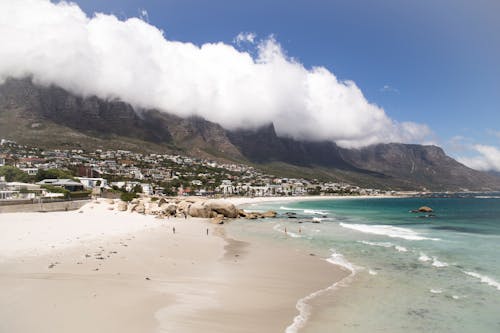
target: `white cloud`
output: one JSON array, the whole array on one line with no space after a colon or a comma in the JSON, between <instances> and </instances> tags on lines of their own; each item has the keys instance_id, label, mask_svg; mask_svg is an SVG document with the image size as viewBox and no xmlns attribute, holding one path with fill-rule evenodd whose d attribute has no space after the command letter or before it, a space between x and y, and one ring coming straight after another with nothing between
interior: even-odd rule
<instances>
[{"instance_id":1,"label":"white cloud","mask_svg":"<svg viewBox=\"0 0 500 333\"><path fill-rule=\"evenodd\" d=\"M252 44L254 44L257 36L256 35L255 33L251 32L240 32L234 39L233 41L238 45L240 45L245 42Z\"/></svg>"},{"instance_id":2,"label":"white cloud","mask_svg":"<svg viewBox=\"0 0 500 333\"><path fill-rule=\"evenodd\" d=\"M471 157L461 157L457 159L460 162L473 169L484 171L500 171L500 149L493 146L483 145L478 144L473 146L473 149L478 155Z\"/></svg>"},{"instance_id":3,"label":"white cloud","mask_svg":"<svg viewBox=\"0 0 500 333\"><path fill-rule=\"evenodd\" d=\"M14 1L0 1L0 81L10 77L33 76L35 82L41 84L55 84L82 95L96 95L102 98L119 98L138 107L153 108L183 116L197 115L218 123L229 129L256 127L273 121L279 135L312 140L332 140L345 147L357 147L382 142L421 142L431 132L426 125L407 122L399 123L389 118L382 108L368 102L361 91L354 82L340 80L324 67L307 68L295 60L288 57L277 42L272 37L255 44L255 56L224 43L208 43L200 46L166 39L161 30L138 18L121 20L111 15L99 14L89 17L75 4L63 2L54 4L47 0L18 0ZM240 35L241 41L255 42L255 33Z\"/></svg>"}]
</instances>

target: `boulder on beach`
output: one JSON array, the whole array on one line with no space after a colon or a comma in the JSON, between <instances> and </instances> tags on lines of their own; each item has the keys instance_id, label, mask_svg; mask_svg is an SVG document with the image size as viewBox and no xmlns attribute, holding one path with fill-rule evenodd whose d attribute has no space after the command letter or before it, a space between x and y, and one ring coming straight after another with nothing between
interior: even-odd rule
<instances>
[{"instance_id":1,"label":"boulder on beach","mask_svg":"<svg viewBox=\"0 0 500 333\"><path fill-rule=\"evenodd\" d=\"M181 213L183 212L187 212L188 214L189 208L190 205L191 207L192 203L185 201L179 201L177 204L177 211Z\"/></svg>"},{"instance_id":2,"label":"boulder on beach","mask_svg":"<svg viewBox=\"0 0 500 333\"><path fill-rule=\"evenodd\" d=\"M197 203L191 203L189 207L188 214L193 217L204 218L208 218L212 217L211 211L209 207L200 202L195 202Z\"/></svg>"},{"instance_id":3,"label":"boulder on beach","mask_svg":"<svg viewBox=\"0 0 500 333\"><path fill-rule=\"evenodd\" d=\"M173 204L165 204L160 208L162 208L162 212L166 215L175 215L175 214L177 210L177 205Z\"/></svg>"},{"instance_id":4,"label":"boulder on beach","mask_svg":"<svg viewBox=\"0 0 500 333\"><path fill-rule=\"evenodd\" d=\"M144 214L146 209L145 208L144 204L141 202L139 202L139 203L133 206L131 210L133 213L134 211L141 214Z\"/></svg>"},{"instance_id":5,"label":"boulder on beach","mask_svg":"<svg viewBox=\"0 0 500 333\"><path fill-rule=\"evenodd\" d=\"M223 224L224 222L224 215L220 214L219 213L216 217L212 218L211 222L215 224Z\"/></svg>"},{"instance_id":6,"label":"boulder on beach","mask_svg":"<svg viewBox=\"0 0 500 333\"><path fill-rule=\"evenodd\" d=\"M145 213L148 215L156 215L161 213L160 207L158 206L156 202L150 202L147 204L147 208Z\"/></svg>"},{"instance_id":7,"label":"boulder on beach","mask_svg":"<svg viewBox=\"0 0 500 333\"><path fill-rule=\"evenodd\" d=\"M277 216L277 212L275 211L270 210L268 211L267 211L261 214L262 217L265 218L273 218Z\"/></svg>"},{"instance_id":8,"label":"boulder on beach","mask_svg":"<svg viewBox=\"0 0 500 333\"><path fill-rule=\"evenodd\" d=\"M120 211L126 211L128 207L128 204L126 202L122 201L120 201L117 206L117 210Z\"/></svg>"},{"instance_id":9,"label":"boulder on beach","mask_svg":"<svg viewBox=\"0 0 500 333\"><path fill-rule=\"evenodd\" d=\"M231 203L227 201L223 200L208 200L205 202L205 206L209 208L209 210L214 211L218 214L221 214L229 218L237 218L239 214L237 208Z\"/></svg>"},{"instance_id":10,"label":"boulder on beach","mask_svg":"<svg viewBox=\"0 0 500 333\"><path fill-rule=\"evenodd\" d=\"M273 218L277 216L277 212L271 210L261 213L263 212L252 212L248 211L248 212L241 209L237 209L238 215L238 216L243 217L247 219L269 218Z\"/></svg>"}]
</instances>

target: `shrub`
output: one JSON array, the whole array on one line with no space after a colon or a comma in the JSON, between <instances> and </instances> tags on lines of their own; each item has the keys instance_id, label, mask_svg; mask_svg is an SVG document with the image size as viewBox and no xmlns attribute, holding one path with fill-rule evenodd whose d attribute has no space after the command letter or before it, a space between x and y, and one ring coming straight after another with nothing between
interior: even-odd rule
<instances>
[{"instance_id":1,"label":"shrub","mask_svg":"<svg viewBox=\"0 0 500 333\"><path fill-rule=\"evenodd\" d=\"M136 193L128 192L122 192L122 195L121 193L120 198L122 201L129 202L138 197Z\"/></svg>"}]
</instances>

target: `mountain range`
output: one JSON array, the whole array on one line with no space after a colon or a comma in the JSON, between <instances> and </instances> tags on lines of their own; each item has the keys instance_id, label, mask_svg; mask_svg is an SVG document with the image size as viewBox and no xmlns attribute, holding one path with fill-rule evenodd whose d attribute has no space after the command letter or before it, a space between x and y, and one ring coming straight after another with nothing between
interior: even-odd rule
<instances>
[{"instance_id":1,"label":"mountain range","mask_svg":"<svg viewBox=\"0 0 500 333\"><path fill-rule=\"evenodd\" d=\"M141 109L119 100L107 100L92 96L80 96L58 86L45 86L34 84L30 78L20 79L7 79L0 87L0 137L15 140L20 143L50 148L115 149L125 149L134 151L179 153L200 157L250 164L279 176L315 178L323 180L344 181L361 186L413 190L500 190L500 179L497 175L472 170L448 156L438 146L394 143L373 145L359 149L346 149L328 141L318 142L297 140L278 136L272 123L257 129L227 130L217 124L198 117L182 118L171 113L150 109Z\"/></svg>"}]
</instances>

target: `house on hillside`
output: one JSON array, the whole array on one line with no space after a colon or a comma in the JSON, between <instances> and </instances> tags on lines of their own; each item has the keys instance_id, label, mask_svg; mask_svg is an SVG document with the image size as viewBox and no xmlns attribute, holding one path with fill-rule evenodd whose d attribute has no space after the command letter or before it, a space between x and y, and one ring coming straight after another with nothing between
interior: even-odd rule
<instances>
[{"instance_id":1,"label":"house on hillside","mask_svg":"<svg viewBox=\"0 0 500 333\"><path fill-rule=\"evenodd\" d=\"M104 188L108 186L107 179L101 178L80 177L79 177L75 177L83 184L84 188L89 189L100 188Z\"/></svg>"},{"instance_id":2,"label":"house on hillside","mask_svg":"<svg viewBox=\"0 0 500 333\"><path fill-rule=\"evenodd\" d=\"M63 188L71 192L83 191L85 186L81 183L70 179L45 179L37 183L39 185L50 185Z\"/></svg>"},{"instance_id":3,"label":"house on hillside","mask_svg":"<svg viewBox=\"0 0 500 333\"><path fill-rule=\"evenodd\" d=\"M31 168L21 168L19 169L31 176L35 176L38 172L38 168L34 168L35 167Z\"/></svg>"}]
</instances>

